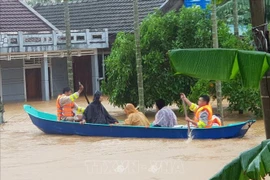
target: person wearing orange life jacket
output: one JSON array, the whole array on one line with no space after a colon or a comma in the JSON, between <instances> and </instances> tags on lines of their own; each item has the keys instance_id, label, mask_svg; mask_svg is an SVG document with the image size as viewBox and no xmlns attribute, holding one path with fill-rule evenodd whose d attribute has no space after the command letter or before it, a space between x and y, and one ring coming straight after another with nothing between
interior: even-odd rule
<instances>
[{"instance_id":1,"label":"person wearing orange life jacket","mask_svg":"<svg viewBox=\"0 0 270 180\"><path fill-rule=\"evenodd\" d=\"M195 113L194 119L193 120L187 117L186 118L185 120L191 123L195 126L199 128L210 128L213 126L221 126L221 123L218 117L214 115L213 114L212 108L210 104L209 106L210 97L206 95L202 95L200 96L198 101L198 105L189 101L186 97L185 94L181 93L181 97L189 107L189 109Z\"/></svg>"},{"instance_id":2,"label":"person wearing orange life jacket","mask_svg":"<svg viewBox=\"0 0 270 180\"><path fill-rule=\"evenodd\" d=\"M63 89L63 94L58 96L56 103L57 109L57 117L58 121L71 121L73 122L82 120L82 115L78 115L81 114L84 112L85 108L81 107L80 107L74 102L79 96L82 91L83 91L84 87L81 85L80 84L79 90L76 92L72 94L71 88L67 87Z\"/></svg>"}]
</instances>

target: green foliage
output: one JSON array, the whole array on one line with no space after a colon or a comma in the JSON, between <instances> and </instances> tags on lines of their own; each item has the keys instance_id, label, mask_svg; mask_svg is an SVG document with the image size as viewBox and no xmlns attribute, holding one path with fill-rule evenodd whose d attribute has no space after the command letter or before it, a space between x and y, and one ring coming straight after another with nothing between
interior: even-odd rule
<instances>
[{"instance_id":1,"label":"green foliage","mask_svg":"<svg viewBox=\"0 0 270 180\"><path fill-rule=\"evenodd\" d=\"M204 95L208 95L213 98L215 98L215 83L216 82L207 80L199 79L195 85L191 88L191 92L189 96L188 95L188 99L192 102L197 102L199 97L199 96Z\"/></svg>"},{"instance_id":2,"label":"green foliage","mask_svg":"<svg viewBox=\"0 0 270 180\"><path fill-rule=\"evenodd\" d=\"M228 110L231 111L240 111L238 112L244 111L253 113L258 117L262 117L262 108L259 89L255 89L245 88L242 85L240 77L237 78L228 82L223 82L222 85L222 91L224 99L226 98L229 102L229 105ZM215 82L213 81L206 80L200 79L191 89L191 94L187 97L193 102L197 102L199 96L203 94L206 94L215 99Z\"/></svg>"},{"instance_id":3,"label":"green foliage","mask_svg":"<svg viewBox=\"0 0 270 180\"><path fill-rule=\"evenodd\" d=\"M211 33L212 29L210 11L201 9L196 7L191 8L182 8L180 12L176 12L172 11L163 15L159 11L149 16L143 20L140 28L141 32L141 46L145 100L146 107L151 107L156 99L163 98L169 104L175 102L180 104L179 92L183 92L189 94L192 86L196 83L197 79L181 75L175 76L167 55L168 50L176 48L206 48L212 47L212 42ZM122 106L126 103L130 102L138 105L138 97L135 54L135 48L134 35L127 33L118 33L117 37L113 45L112 52L105 62L106 68L106 82L102 83L102 89L110 98L110 102L117 106ZM228 27L223 23L219 21L219 35L221 47L228 47L232 44L238 44L240 40L229 34ZM233 38L235 40L229 40Z\"/></svg>"},{"instance_id":4,"label":"green foliage","mask_svg":"<svg viewBox=\"0 0 270 180\"><path fill-rule=\"evenodd\" d=\"M175 76L171 67L167 55L167 51L173 48L173 42L176 39L177 35L179 19L179 14L172 11L163 16L162 14L158 12L146 18L141 25L141 41L143 73L145 100L145 107L152 107L156 99L163 98L167 104L180 101L179 94L180 92L184 92L188 94L190 90L190 86L194 85L195 81L194 79L186 76ZM138 104L137 79L136 72L135 54L134 39L133 35L124 33L118 33L116 40L113 46L111 54L105 62L106 66L107 81L102 85L102 89L110 98L110 102L117 106L122 106L126 103L130 102L136 105Z\"/></svg>"},{"instance_id":5,"label":"green foliage","mask_svg":"<svg viewBox=\"0 0 270 180\"><path fill-rule=\"evenodd\" d=\"M224 167L223 169L210 179L211 180L225 180L229 179L240 180L260 180L265 178L270 172L270 140L265 140L259 145L251 149L240 154L240 156L235 159Z\"/></svg>"},{"instance_id":6,"label":"green foliage","mask_svg":"<svg viewBox=\"0 0 270 180\"><path fill-rule=\"evenodd\" d=\"M234 23L233 12L233 1L231 0L217 7L217 16L221 19L225 20L228 24L232 24ZM238 18L239 24L246 24L246 25L250 23L251 21L251 15L249 10L250 8L249 1L247 0L239 0L237 1L238 5Z\"/></svg>"},{"instance_id":7,"label":"green foliage","mask_svg":"<svg viewBox=\"0 0 270 180\"><path fill-rule=\"evenodd\" d=\"M211 24L212 24L210 17L211 17L211 14L209 10L204 10L200 8L196 7L192 7L194 8L182 8L179 17L179 26L175 43L174 48L204 48L211 47L212 45L212 28Z\"/></svg>"},{"instance_id":8,"label":"green foliage","mask_svg":"<svg viewBox=\"0 0 270 180\"><path fill-rule=\"evenodd\" d=\"M222 92L223 90L223 96L227 97L229 104L228 110L233 111L240 111L238 112L244 111L248 111L253 113L258 117L262 117L262 108L260 95L260 91L257 89L244 88L242 85L240 78L235 79L228 82L224 82L223 85Z\"/></svg>"},{"instance_id":9,"label":"green foliage","mask_svg":"<svg viewBox=\"0 0 270 180\"><path fill-rule=\"evenodd\" d=\"M222 4L220 4L217 8L217 14L218 18L219 18L226 21L229 24L233 24L234 20L233 15L233 2L234 1L230 0ZM238 18L239 24L244 24L246 25L250 23L251 21L250 5L249 0L237 0L238 6ZM265 0L266 6L266 17L269 22L270 19L270 0Z\"/></svg>"},{"instance_id":10,"label":"green foliage","mask_svg":"<svg viewBox=\"0 0 270 180\"><path fill-rule=\"evenodd\" d=\"M136 73L135 52L135 47L134 36L131 34L127 34L122 32L118 34L116 40L113 45L112 52L106 60L106 65L107 69L106 74L107 78L106 82L102 83L102 88L105 94L110 95L110 100L114 105L121 106L124 104L123 100L126 100L126 102L130 102L136 105L138 104L138 100L137 81Z\"/></svg>"},{"instance_id":11,"label":"green foliage","mask_svg":"<svg viewBox=\"0 0 270 180\"><path fill-rule=\"evenodd\" d=\"M253 38L251 32L251 27L247 28L249 29L248 31L243 38L239 38L236 36L230 33L229 32L229 28L225 23L224 21L219 21L218 25L219 29L218 33L219 39L219 44L220 48L229 48L245 50L254 50L254 48L252 45Z\"/></svg>"}]
</instances>

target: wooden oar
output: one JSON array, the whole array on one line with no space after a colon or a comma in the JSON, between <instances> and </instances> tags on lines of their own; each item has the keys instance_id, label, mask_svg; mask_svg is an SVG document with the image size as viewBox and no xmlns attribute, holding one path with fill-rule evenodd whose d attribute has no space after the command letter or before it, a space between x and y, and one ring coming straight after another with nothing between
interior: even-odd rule
<instances>
[{"instance_id":1,"label":"wooden oar","mask_svg":"<svg viewBox=\"0 0 270 180\"><path fill-rule=\"evenodd\" d=\"M185 102L182 98L182 102L184 110L185 118L188 117L187 112L187 110ZM191 123L187 122L188 132L188 138L191 138L191 135L190 124Z\"/></svg>"},{"instance_id":2,"label":"wooden oar","mask_svg":"<svg viewBox=\"0 0 270 180\"><path fill-rule=\"evenodd\" d=\"M90 104L89 100L86 94L86 91L84 91L84 95L86 100L88 104ZM82 85L79 81L79 86L81 86Z\"/></svg>"}]
</instances>

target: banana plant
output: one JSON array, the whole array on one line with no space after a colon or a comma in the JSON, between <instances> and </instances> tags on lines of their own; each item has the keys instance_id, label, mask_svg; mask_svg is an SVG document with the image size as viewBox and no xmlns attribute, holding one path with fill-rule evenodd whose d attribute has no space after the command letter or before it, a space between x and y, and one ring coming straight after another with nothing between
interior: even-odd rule
<instances>
[{"instance_id":1,"label":"banana plant","mask_svg":"<svg viewBox=\"0 0 270 180\"><path fill-rule=\"evenodd\" d=\"M241 155L228 164L219 172L211 178L209 179L212 180L225 180L229 179L240 180L260 180L265 178L270 172L270 140L265 140L259 145L255 147L240 154Z\"/></svg>"}]
</instances>

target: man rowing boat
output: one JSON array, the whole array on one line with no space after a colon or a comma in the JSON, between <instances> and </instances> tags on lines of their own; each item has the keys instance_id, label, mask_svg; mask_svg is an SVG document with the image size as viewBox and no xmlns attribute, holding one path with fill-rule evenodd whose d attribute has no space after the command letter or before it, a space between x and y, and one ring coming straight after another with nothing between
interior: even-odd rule
<instances>
[{"instance_id":1,"label":"man rowing boat","mask_svg":"<svg viewBox=\"0 0 270 180\"><path fill-rule=\"evenodd\" d=\"M215 116L213 116L213 113L211 105L209 104L210 100L210 97L206 95L202 95L199 97L198 104L193 103L188 99L186 97L184 93L181 93L180 96L183 101L189 106L189 109L195 113L194 119L193 120L188 117L185 118L185 120L197 127L200 128L210 128L213 126L221 126L221 123L219 119Z\"/></svg>"},{"instance_id":2,"label":"man rowing boat","mask_svg":"<svg viewBox=\"0 0 270 180\"><path fill-rule=\"evenodd\" d=\"M72 94L71 88L67 87L63 89L63 94L58 96L56 103L57 109L57 119L60 121L71 121L73 122L82 120L82 115L78 115L81 114L84 112L85 108L78 106L74 101L79 98L80 93L83 91L84 87L81 85L80 84L79 90L76 92ZM76 113L74 112L75 110L76 112Z\"/></svg>"}]
</instances>

